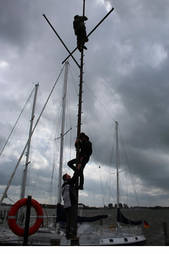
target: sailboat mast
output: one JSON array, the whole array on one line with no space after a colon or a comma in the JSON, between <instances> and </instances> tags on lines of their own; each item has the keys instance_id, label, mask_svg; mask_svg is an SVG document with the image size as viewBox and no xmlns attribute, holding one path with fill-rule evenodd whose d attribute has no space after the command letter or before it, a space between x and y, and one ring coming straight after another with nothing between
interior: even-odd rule
<instances>
[{"instance_id":1,"label":"sailboat mast","mask_svg":"<svg viewBox=\"0 0 169 254\"><path fill-rule=\"evenodd\" d=\"M79 92L79 99L78 110L78 114L77 129L77 137L78 137L81 131L81 123L82 107L82 95L83 79L83 62L84 56L83 51L82 49L81 56L81 62L80 73L80 77Z\"/></svg>"},{"instance_id":2,"label":"sailboat mast","mask_svg":"<svg viewBox=\"0 0 169 254\"><path fill-rule=\"evenodd\" d=\"M118 133L118 123L116 120L115 124L116 138L116 168L117 184L117 208L119 208L119 148Z\"/></svg>"},{"instance_id":3,"label":"sailboat mast","mask_svg":"<svg viewBox=\"0 0 169 254\"><path fill-rule=\"evenodd\" d=\"M80 77L79 90L79 94L78 111L77 128L77 138L78 138L81 131L81 124L82 106L82 101L83 83L83 75L84 57L84 50L82 46L81 56L80 65ZM73 214L73 218L71 219L75 222L76 232L76 236L77 234L77 225L78 207L78 188L77 188L76 193L77 197L77 201ZM83 16L85 16L85 0L83 0ZM76 156L77 161L79 156L79 152L77 149ZM78 179L77 178L75 186L78 187ZM72 245L74 244L72 239Z\"/></svg>"},{"instance_id":4,"label":"sailboat mast","mask_svg":"<svg viewBox=\"0 0 169 254\"><path fill-rule=\"evenodd\" d=\"M61 130L60 152L59 170L59 175L58 192L58 203L61 203L61 192L62 176L63 160L63 153L64 139L65 123L65 119L66 105L67 89L68 72L68 67L69 63L67 61L65 64L64 85L63 90L62 107L62 119Z\"/></svg>"},{"instance_id":5,"label":"sailboat mast","mask_svg":"<svg viewBox=\"0 0 169 254\"><path fill-rule=\"evenodd\" d=\"M80 71L80 77L79 92L79 97L78 110L78 114L77 129L77 137L78 137L81 131L81 123L82 107L82 95L83 89L82 91L83 85L83 74L84 58L84 50L82 47L81 56ZM83 16L85 16L85 0L83 0Z\"/></svg>"},{"instance_id":6,"label":"sailboat mast","mask_svg":"<svg viewBox=\"0 0 169 254\"><path fill-rule=\"evenodd\" d=\"M25 168L23 172L23 176L22 180L21 191L20 197L21 199L25 197L25 193L26 187L27 176L28 166L30 162L29 161L30 148L32 133L34 117L36 103L37 95L39 84L36 84L35 87L35 92L33 102L33 104L31 118L30 122L29 135L27 147L26 158Z\"/></svg>"}]
</instances>

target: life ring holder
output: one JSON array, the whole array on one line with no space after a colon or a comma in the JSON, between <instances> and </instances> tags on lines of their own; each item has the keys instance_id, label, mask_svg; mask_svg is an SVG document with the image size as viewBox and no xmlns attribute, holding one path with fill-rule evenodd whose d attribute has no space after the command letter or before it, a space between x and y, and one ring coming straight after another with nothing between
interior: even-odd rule
<instances>
[{"instance_id":1,"label":"life ring holder","mask_svg":"<svg viewBox=\"0 0 169 254\"><path fill-rule=\"evenodd\" d=\"M19 236L24 236L24 229L17 225L17 219L16 215L19 209L27 204L27 198L23 198L15 203L11 208L8 213L8 223L9 227L12 231L14 233ZM35 233L39 228L43 221L43 211L41 206L36 200L32 199L31 200L31 204L34 208L36 212L37 216L36 215L36 220L35 222L29 229L28 235L31 235Z\"/></svg>"}]
</instances>

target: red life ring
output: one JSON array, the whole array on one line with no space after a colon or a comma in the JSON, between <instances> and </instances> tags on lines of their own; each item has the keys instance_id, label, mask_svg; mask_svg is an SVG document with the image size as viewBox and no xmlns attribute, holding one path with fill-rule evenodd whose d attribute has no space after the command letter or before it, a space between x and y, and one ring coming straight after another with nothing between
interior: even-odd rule
<instances>
[{"instance_id":1,"label":"red life ring","mask_svg":"<svg viewBox=\"0 0 169 254\"><path fill-rule=\"evenodd\" d=\"M24 229L17 225L16 219L16 215L20 207L25 206L27 202L27 198L24 198L18 201L13 205L9 211L8 216L8 223L9 227L15 234L20 236L24 236ZM36 211L37 215L35 223L29 228L29 233L27 234L31 235L35 233L39 228L43 221L43 211L41 206L36 200L32 199L31 200L31 204L34 208Z\"/></svg>"}]
</instances>

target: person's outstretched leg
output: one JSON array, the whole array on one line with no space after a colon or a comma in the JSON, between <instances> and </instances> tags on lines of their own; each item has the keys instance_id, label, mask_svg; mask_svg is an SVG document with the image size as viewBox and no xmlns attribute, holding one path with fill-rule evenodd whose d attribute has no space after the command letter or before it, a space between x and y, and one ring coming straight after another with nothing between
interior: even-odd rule
<instances>
[{"instance_id":1,"label":"person's outstretched leg","mask_svg":"<svg viewBox=\"0 0 169 254\"><path fill-rule=\"evenodd\" d=\"M73 168L73 171L76 171L76 161L78 160L75 159L70 160L67 164L72 170Z\"/></svg>"}]
</instances>

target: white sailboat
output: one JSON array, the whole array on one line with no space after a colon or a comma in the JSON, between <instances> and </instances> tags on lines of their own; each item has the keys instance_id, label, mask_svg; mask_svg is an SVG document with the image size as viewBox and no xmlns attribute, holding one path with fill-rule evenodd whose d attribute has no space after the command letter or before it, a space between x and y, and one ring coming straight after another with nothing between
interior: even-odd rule
<instances>
[{"instance_id":1,"label":"white sailboat","mask_svg":"<svg viewBox=\"0 0 169 254\"><path fill-rule=\"evenodd\" d=\"M107 237L100 238L100 245L110 246L115 245L139 245L145 242L146 240L145 236L143 235L142 230L140 226L141 223L142 225L142 221L133 221L128 219L121 213L119 205L119 199L120 195L119 186L119 151L118 132L118 123L116 120L115 124L116 138L116 169L117 189L117 225L114 232L109 232L107 233ZM121 223L123 223L128 225L130 226L122 226Z\"/></svg>"}]
</instances>

